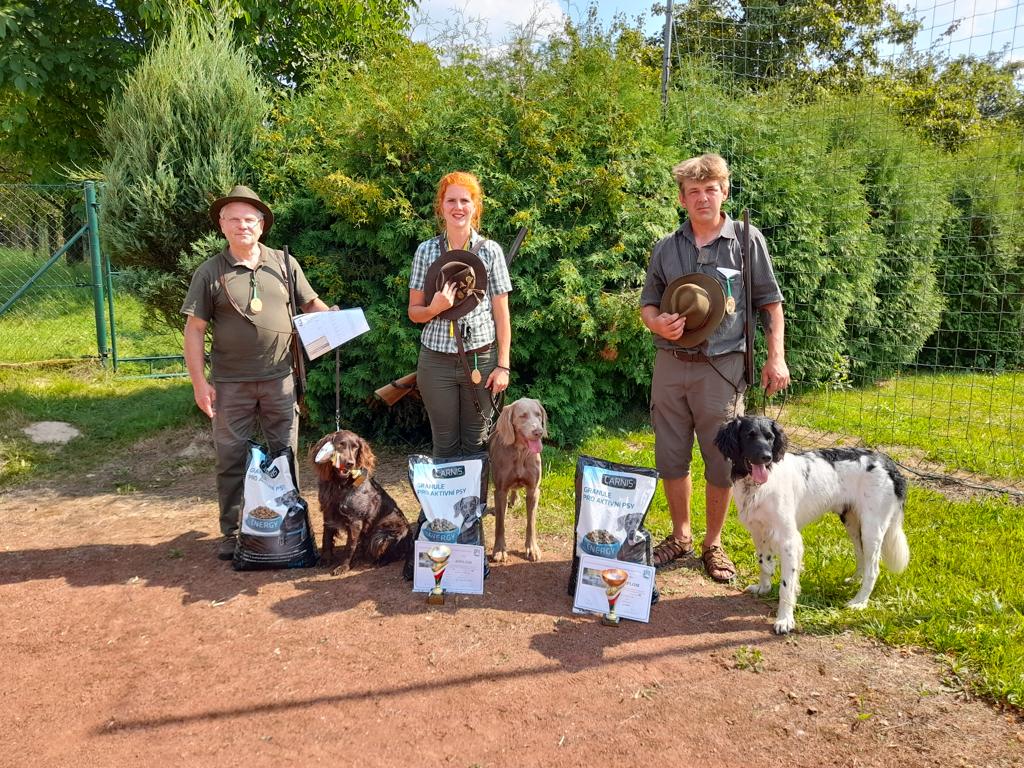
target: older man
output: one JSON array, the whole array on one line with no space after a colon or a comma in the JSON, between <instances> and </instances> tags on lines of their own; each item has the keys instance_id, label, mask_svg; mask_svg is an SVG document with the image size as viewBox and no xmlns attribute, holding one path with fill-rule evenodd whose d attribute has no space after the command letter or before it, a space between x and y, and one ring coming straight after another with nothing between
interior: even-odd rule
<instances>
[{"instance_id":1,"label":"older man","mask_svg":"<svg viewBox=\"0 0 1024 768\"><path fill-rule=\"evenodd\" d=\"M662 566L693 551L690 511L692 488L690 465L695 432L705 465L707 525L702 547L702 562L710 578L724 583L735 577L736 569L720 544L731 491L730 465L714 447L713 439L722 423L743 411L744 330L744 290L741 269L741 240L743 228L720 210L729 193L729 170L723 158L711 153L684 161L673 169L681 205L689 218L677 231L655 244L641 299L641 317L652 333L657 351L651 391L651 415L655 436L655 461L663 482L674 531L654 549L655 566ZM747 268L751 270L752 304L760 314L766 333L768 356L760 377L768 397L789 385L790 377L784 354L784 323L781 296L762 233L751 227L752 250Z\"/></svg>"},{"instance_id":2,"label":"older man","mask_svg":"<svg viewBox=\"0 0 1024 768\"><path fill-rule=\"evenodd\" d=\"M268 248L259 241L269 232L275 219L271 210L251 189L240 185L211 205L210 215L227 239L228 247L202 264L196 271L181 310L187 317L184 334L184 355L197 406L213 421L221 534L216 556L224 560L232 559L239 524L247 444L259 425L271 451L290 446L297 452L298 421L290 345L293 313L328 310L309 284L297 262L279 251ZM205 334L212 327L211 374L208 381L205 371ZM290 306L289 282L293 279L298 310Z\"/></svg>"}]
</instances>

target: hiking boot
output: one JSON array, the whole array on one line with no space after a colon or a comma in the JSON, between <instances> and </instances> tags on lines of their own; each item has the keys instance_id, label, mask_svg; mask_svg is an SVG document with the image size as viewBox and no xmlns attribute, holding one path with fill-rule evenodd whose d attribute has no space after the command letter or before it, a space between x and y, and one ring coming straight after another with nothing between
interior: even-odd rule
<instances>
[{"instance_id":1,"label":"hiking boot","mask_svg":"<svg viewBox=\"0 0 1024 768\"><path fill-rule=\"evenodd\" d=\"M218 544L217 549L217 558L221 560L232 560L235 552L237 538L235 534L224 537Z\"/></svg>"}]
</instances>

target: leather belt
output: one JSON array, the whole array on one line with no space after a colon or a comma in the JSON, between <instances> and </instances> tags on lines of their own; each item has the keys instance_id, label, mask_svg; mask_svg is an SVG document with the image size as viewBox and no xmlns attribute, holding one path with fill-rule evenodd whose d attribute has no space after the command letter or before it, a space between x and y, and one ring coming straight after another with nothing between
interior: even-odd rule
<instances>
[{"instance_id":1,"label":"leather belt","mask_svg":"<svg viewBox=\"0 0 1024 768\"><path fill-rule=\"evenodd\" d=\"M679 350L671 350L671 355L681 362L692 363L706 363L710 362L710 358L705 354L700 352L690 353Z\"/></svg>"},{"instance_id":2,"label":"leather belt","mask_svg":"<svg viewBox=\"0 0 1024 768\"><path fill-rule=\"evenodd\" d=\"M467 349L465 353L473 353L482 354L490 351L493 348L494 344L493 342L480 347L473 349ZM454 356L458 356L458 352L452 353L439 352L436 354L441 354Z\"/></svg>"}]
</instances>

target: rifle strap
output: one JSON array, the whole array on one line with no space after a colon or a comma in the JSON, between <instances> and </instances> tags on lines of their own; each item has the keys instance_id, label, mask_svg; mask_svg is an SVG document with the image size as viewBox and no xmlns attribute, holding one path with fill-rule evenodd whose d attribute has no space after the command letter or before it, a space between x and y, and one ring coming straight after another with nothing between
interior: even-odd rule
<instances>
[{"instance_id":1,"label":"rifle strap","mask_svg":"<svg viewBox=\"0 0 1024 768\"><path fill-rule=\"evenodd\" d=\"M464 346L463 336L458 323L453 323L454 333L458 351L458 356L466 377L467 383L473 390L473 402L475 410L482 420L485 431L485 444L490 438L496 423L496 416L500 413L501 407L494 399L484 382L478 385L473 383ZM479 393L481 389L487 394L487 398L492 409L489 416L485 416L481 407ZM499 395L499 400L503 400L503 395Z\"/></svg>"}]
</instances>

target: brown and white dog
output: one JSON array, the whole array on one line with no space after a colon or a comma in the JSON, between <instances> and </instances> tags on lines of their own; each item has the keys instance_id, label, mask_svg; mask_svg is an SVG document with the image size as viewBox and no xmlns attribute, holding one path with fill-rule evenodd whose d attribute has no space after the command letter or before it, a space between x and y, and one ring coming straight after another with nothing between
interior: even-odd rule
<instances>
[{"instance_id":1,"label":"brown and white dog","mask_svg":"<svg viewBox=\"0 0 1024 768\"><path fill-rule=\"evenodd\" d=\"M541 403L536 399L522 398L503 408L489 444L490 473L495 487L495 541L493 553L494 562L503 562L507 557L504 526L506 509L515 502L515 489L526 488L527 527L526 532L526 558L531 561L540 561L541 554L536 535L536 515L540 496L542 438L547 435L547 414Z\"/></svg>"},{"instance_id":2,"label":"brown and white dog","mask_svg":"<svg viewBox=\"0 0 1024 768\"><path fill-rule=\"evenodd\" d=\"M372 476L376 465L376 459L368 443L361 437L347 430L341 430L324 436L308 453L319 478L318 496L323 519L322 563L330 568L334 560L334 539L342 529L347 533L347 545L333 574L347 571L355 557L380 565L405 557L412 544L408 521L396 503Z\"/></svg>"}]
</instances>

